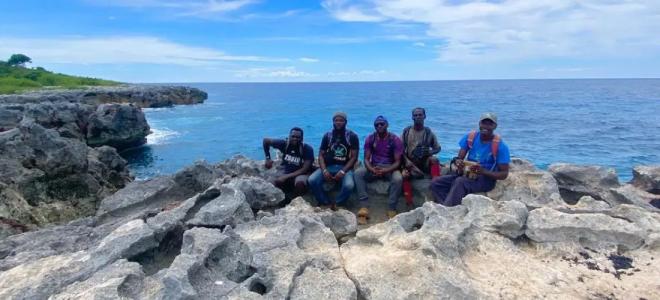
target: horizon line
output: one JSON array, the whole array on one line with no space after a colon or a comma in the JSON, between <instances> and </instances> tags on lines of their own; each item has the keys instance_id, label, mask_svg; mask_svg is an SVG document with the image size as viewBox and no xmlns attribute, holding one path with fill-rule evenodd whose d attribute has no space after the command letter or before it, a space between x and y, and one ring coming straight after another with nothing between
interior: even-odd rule
<instances>
[{"instance_id":1,"label":"horizon line","mask_svg":"<svg viewBox=\"0 0 660 300\"><path fill-rule=\"evenodd\" d=\"M294 83L382 83L405 82L431 82L454 81L530 81L553 80L660 80L660 77L592 77L590 78L518 78L484 79L433 79L411 80L367 80L345 81L183 81L161 82L124 82L128 84L208 84L242 84L265 83L279 83L283 84Z\"/></svg>"}]
</instances>

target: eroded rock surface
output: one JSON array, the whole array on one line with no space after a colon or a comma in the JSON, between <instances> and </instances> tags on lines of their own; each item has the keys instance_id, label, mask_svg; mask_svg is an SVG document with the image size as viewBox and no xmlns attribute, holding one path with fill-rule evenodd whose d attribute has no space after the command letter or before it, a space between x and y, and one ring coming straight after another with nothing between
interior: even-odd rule
<instances>
[{"instance_id":1,"label":"eroded rock surface","mask_svg":"<svg viewBox=\"0 0 660 300\"><path fill-rule=\"evenodd\" d=\"M206 94L196 89L181 87L135 86L115 87L101 87L82 90L49 90L24 94L0 96L0 238L45 226L54 223L63 223L80 217L93 215L101 199L111 195L132 180L124 161L116 151L143 144L151 130L140 107L154 107L198 103L206 99Z\"/></svg>"},{"instance_id":2,"label":"eroded rock surface","mask_svg":"<svg viewBox=\"0 0 660 300\"><path fill-rule=\"evenodd\" d=\"M544 174L521 161L499 198L495 199L482 195L468 195L459 206L445 207L430 202L385 222L359 229L352 211L320 209L301 197L285 202L282 193L267 181L268 175L259 162L238 158L216 165L200 162L173 175L132 183L103 201L96 216L81 219L62 225L16 235L0 240L0 297L4 299L68 299L77 298L118 299L485 299L572 298L660 299L660 214L646 206L645 200L613 205L585 195L575 204L566 203L557 193L557 185ZM621 194L647 195L637 187L624 185L612 189L626 188ZM251 170L248 175L240 175L240 169Z\"/></svg>"}]
</instances>

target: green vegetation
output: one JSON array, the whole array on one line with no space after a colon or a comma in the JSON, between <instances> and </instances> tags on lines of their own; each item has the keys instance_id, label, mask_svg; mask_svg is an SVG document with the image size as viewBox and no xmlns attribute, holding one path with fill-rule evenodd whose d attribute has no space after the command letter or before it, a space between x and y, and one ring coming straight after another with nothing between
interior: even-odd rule
<instances>
[{"instance_id":1,"label":"green vegetation","mask_svg":"<svg viewBox=\"0 0 660 300\"><path fill-rule=\"evenodd\" d=\"M0 61L0 94L9 94L22 92L28 90L32 90L44 88L65 88L70 89L88 86L109 86L118 85L121 83L112 81L93 78L72 76L68 75L50 72L41 67L31 68L23 67L27 63L31 63L31 59L27 56L22 54L13 54L7 62Z\"/></svg>"}]
</instances>

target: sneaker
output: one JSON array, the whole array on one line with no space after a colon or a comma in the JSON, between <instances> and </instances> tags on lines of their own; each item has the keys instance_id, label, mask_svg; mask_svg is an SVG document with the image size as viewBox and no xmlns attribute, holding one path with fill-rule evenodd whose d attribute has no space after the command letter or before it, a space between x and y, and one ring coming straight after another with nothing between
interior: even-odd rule
<instances>
[{"instance_id":1,"label":"sneaker","mask_svg":"<svg viewBox=\"0 0 660 300\"><path fill-rule=\"evenodd\" d=\"M364 225L368 224L368 218L369 220L368 213L368 209L364 207L358 211L357 221L359 225Z\"/></svg>"},{"instance_id":2,"label":"sneaker","mask_svg":"<svg viewBox=\"0 0 660 300\"><path fill-rule=\"evenodd\" d=\"M398 213L394 210L389 210L388 209L387 214L388 219L390 219L394 218L397 214Z\"/></svg>"}]
</instances>

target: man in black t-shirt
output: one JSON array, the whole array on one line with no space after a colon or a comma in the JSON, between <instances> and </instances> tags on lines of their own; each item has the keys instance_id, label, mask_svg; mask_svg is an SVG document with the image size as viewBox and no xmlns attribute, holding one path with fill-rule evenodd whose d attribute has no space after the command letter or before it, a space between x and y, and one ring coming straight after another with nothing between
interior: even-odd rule
<instances>
[{"instance_id":1,"label":"man in black t-shirt","mask_svg":"<svg viewBox=\"0 0 660 300\"><path fill-rule=\"evenodd\" d=\"M329 205L334 209L336 205L343 205L345 201L349 198L354 188L353 169L359 153L359 140L356 134L346 128L347 120L347 115L342 112L338 112L333 115L333 130L324 134L321 144L319 152L318 160L320 168L315 171L309 178L310 187L319 205ZM341 189L339 194L334 201L330 201L323 189L323 181L341 183Z\"/></svg>"},{"instance_id":2,"label":"man in black t-shirt","mask_svg":"<svg viewBox=\"0 0 660 300\"><path fill-rule=\"evenodd\" d=\"M270 154L270 147L277 149L283 154L281 164L278 170L278 176L272 183L279 188L286 192L294 189L296 196L301 196L306 192L307 176L310 172L314 156L313 149L310 145L303 143L303 129L295 127L290 130L288 139L279 139L263 138L263 147L266 159L265 166L269 170L273 164Z\"/></svg>"}]
</instances>

